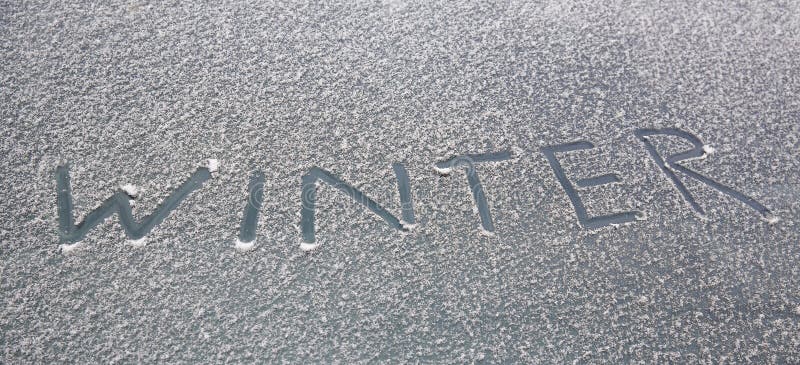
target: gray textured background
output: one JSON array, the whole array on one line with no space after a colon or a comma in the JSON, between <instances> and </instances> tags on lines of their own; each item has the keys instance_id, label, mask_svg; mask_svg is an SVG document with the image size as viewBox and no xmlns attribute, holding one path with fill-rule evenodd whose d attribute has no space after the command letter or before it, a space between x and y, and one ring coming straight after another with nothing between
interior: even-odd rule
<instances>
[{"instance_id":1,"label":"gray textured background","mask_svg":"<svg viewBox=\"0 0 800 365\"><path fill-rule=\"evenodd\" d=\"M797 1L687 2L631 1L591 4L569 1L538 3L406 3L293 4L226 1L222 4L116 2L100 6L74 2L0 2L0 168L0 292L0 362L230 362L271 361L546 362L800 362L800 98L800 6ZM124 183L133 183L144 190L134 209L137 217L149 213L206 158L219 158L222 168L149 235L146 247L128 245L116 218L92 231L79 250L64 255L58 248L54 168L69 161L78 220ZM633 136L634 128L677 127L696 133L718 153L687 165L759 200L783 219L769 226L751 209L696 182L686 183L708 213L708 220L696 217ZM300 175L314 164L336 173L399 215L399 202L390 163L404 162L410 173L420 227L404 236L325 186L320 188L317 236L322 246L310 255L299 250ZM592 214L639 208L648 218L616 229L583 230L539 148L582 139L593 141L599 148L563 158L568 174L583 177L616 170L624 182L583 192ZM463 171L441 178L432 171L434 162L459 154L502 150L513 150L514 161L479 165L497 229L496 237L481 237ZM256 249L242 254L232 249L246 199L249 172L263 169L268 184Z\"/></svg>"}]
</instances>

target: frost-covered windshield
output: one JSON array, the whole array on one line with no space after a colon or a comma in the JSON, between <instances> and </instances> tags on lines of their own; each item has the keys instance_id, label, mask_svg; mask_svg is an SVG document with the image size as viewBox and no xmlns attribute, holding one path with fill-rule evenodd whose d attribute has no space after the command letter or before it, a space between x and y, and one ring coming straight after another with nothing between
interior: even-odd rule
<instances>
[{"instance_id":1,"label":"frost-covered windshield","mask_svg":"<svg viewBox=\"0 0 800 365\"><path fill-rule=\"evenodd\" d=\"M478 363L800 363L800 184L800 10L797 2L696 3L635 1L592 4L581 2L260 2L184 3L37 1L0 4L0 114L2 118L0 268L2 363Z\"/></svg>"}]
</instances>

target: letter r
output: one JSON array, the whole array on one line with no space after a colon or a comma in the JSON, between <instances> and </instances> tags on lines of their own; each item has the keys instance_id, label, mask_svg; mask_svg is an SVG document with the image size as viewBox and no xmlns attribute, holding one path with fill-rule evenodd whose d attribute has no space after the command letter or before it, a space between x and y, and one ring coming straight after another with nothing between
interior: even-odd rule
<instances>
[{"instance_id":1,"label":"letter r","mask_svg":"<svg viewBox=\"0 0 800 365\"><path fill-rule=\"evenodd\" d=\"M737 199L756 211L764 218L770 221L774 218L768 208L752 198L746 195L679 164L680 162L692 159L704 157L706 152L703 148L703 144L698 137L688 132L674 128L666 128L662 129L638 129L634 131L635 136L642 141L651 157L664 174L668 176L685 200L698 213L704 216L704 211L673 170L678 171L707 185L722 193ZM650 140L651 136L658 135L680 137L688 142L693 146L689 150L671 155L663 158Z\"/></svg>"}]
</instances>

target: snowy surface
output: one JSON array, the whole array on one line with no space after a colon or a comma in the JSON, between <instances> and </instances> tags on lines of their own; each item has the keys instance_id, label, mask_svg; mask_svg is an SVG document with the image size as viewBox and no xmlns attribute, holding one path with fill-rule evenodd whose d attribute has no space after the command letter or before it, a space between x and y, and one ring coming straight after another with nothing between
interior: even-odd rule
<instances>
[{"instance_id":1,"label":"snowy surface","mask_svg":"<svg viewBox=\"0 0 800 365\"><path fill-rule=\"evenodd\" d=\"M234 247L237 251L244 252L251 250L255 247L256 241L252 241L246 242L236 239L235 242Z\"/></svg>"},{"instance_id":2,"label":"snowy surface","mask_svg":"<svg viewBox=\"0 0 800 365\"><path fill-rule=\"evenodd\" d=\"M129 196L134 198L138 196L140 192L139 188L136 186L132 184L129 183L122 186L121 187L122 190Z\"/></svg>"},{"instance_id":3,"label":"snowy surface","mask_svg":"<svg viewBox=\"0 0 800 365\"><path fill-rule=\"evenodd\" d=\"M206 167L208 168L210 172L217 172L219 168L220 164L219 160L215 159L208 159L206 163Z\"/></svg>"},{"instance_id":4,"label":"snowy surface","mask_svg":"<svg viewBox=\"0 0 800 365\"><path fill-rule=\"evenodd\" d=\"M492 2L307 4L237 1L223 4L118 2L100 5L77 1L3 3L0 12L0 114L2 126L0 192L0 363L365 362L677 363L710 362L799 363L800 351L800 2L612 1L595 6L569 0L548 2ZM76 222L128 182L143 192L132 211L138 220L146 216L197 168L211 157L223 165L135 248L113 215L74 247L59 242L54 169L69 163ZM694 214L633 134L633 129L668 127L690 131L714 149L685 165L757 199L781 219L770 224L745 205L693 180L685 184L706 211L706 220ZM317 190L316 241L313 251L300 248L300 177L314 166L330 171L399 216L401 207L391 166L402 161L410 176L417 227L400 233L332 187L322 183ZM597 148L558 156L573 180L615 172L623 181L579 191L590 215L638 209L647 219L595 230L581 229L568 199L539 148L581 140L591 141ZM514 161L476 164L496 226L492 236L482 235L463 168L437 174L434 164L457 155L514 150ZM247 185L253 170L264 171L265 188L256 244L247 253L233 248L248 199ZM678 140L652 138L660 150L677 152L687 147Z\"/></svg>"}]
</instances>

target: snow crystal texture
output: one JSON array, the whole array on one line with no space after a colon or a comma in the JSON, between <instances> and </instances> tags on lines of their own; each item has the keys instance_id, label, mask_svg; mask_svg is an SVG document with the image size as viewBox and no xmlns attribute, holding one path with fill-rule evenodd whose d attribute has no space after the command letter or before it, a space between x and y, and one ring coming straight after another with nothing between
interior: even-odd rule
<instances>
[{"instance_id":1,"label":"snow crystal texture","mask_svg":"<svg viewBox=\"0 0 800 365\"><path fill-rule=\"evenodd\" d=\"M0 4L0 114L2 126L0 190L0 363L248 363L259 362L332 363L400 362L639 363L800 363L800 1L720 1L564 1L336 2L311 3L263 1L183 2L110 1L33 1ZM59 246L54 169L69 163L76 223L122 186L137 187L134 214L138 220L152 211L204 161L215 173L142 241L129 242L115 215L91 231L79 245ZM637 128L669 128L691 131L713 150L686 165L762 202L781 220L769 225L748 207L694 180L685 183L707 214L696 216L632 133ZM317 186L316 243L300 247L301 176L316 166L337 175L398 216L401 211L392 164L401 161L409 173L417 227L401 233L327 183ZM590 214L637 210L645 217L627 225L584 230L540 148L581 139L598 147L558 157L574 179L616 173L622 182L583 189L580 193ZM484 236L463 167L437 174L435 163L455 156L513 150L513 161L476 163L496 230ZM249 176L260 169L266 177L255 245L233 250L248 197ZM678 152L686 145L670 139L654 141L663 150Z\"/></svg>"}]
</instances>

